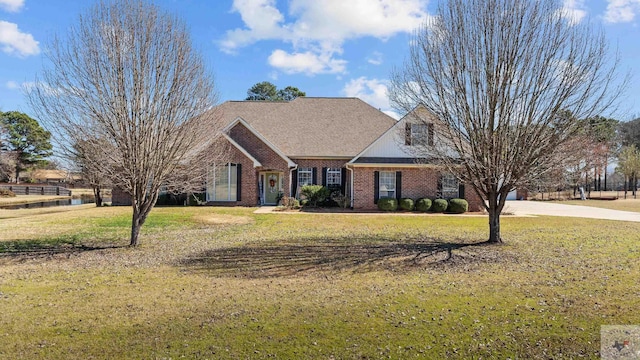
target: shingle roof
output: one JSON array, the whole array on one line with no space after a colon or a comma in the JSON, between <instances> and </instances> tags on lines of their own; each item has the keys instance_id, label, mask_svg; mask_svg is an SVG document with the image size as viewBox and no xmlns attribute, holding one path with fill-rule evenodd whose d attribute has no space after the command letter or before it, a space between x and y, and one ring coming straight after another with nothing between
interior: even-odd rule
<instances>
[{"instance_id":1,"label":"shingle roof","mask_svg":"<svg viewBox=\"0 0 640 360\"><path fill-rule=\"evenodd\" d=\"M289 102L247 101L227 101L219 106L223 123L228 124L240 117L289 157L352 157L356 155L388 129L396 123L394 119L357 98L326 98L300 97Z\"/></svg>"}]
</instances>

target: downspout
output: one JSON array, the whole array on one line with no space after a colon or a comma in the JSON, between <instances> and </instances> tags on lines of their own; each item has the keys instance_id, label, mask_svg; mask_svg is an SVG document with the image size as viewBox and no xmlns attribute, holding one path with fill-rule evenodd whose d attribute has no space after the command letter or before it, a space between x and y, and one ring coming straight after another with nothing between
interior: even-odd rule
<instances>
[{"instance_id":1,"label":"downspout","mask_svg":"<svg viewBox=\"0 0 640 360\"><path fill-rule=\"evenodd\" d=\"M353 169L349 166L351 165L347 163L346 165L346 169L350 171L350 206L352 210L354 206L354 185L353 187L354 181L354 174Z\"/></svg>"},{"instance_id":2,"label":"downspout","mask_svg":"<svg viewBox=\"0 0 640 360\"><path fill-rule=\"evenodd\" d=\"M295 197L295 194L292 194L292 175L293 171L297 170L298 168L298 164L295 164L295 166L291 167L289 171L290 171L289 178L289 189L290 197Z\"/></svg>"}]
</instances>

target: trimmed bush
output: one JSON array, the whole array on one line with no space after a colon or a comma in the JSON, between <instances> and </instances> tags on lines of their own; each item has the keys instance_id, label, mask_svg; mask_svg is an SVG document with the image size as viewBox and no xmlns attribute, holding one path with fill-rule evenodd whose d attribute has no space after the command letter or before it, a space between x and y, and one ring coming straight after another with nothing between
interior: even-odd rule
<instances>
[{"instance_id":1,"label":"trimmed bush","mask_svg":"<svg viewBox=\"0 0 640 360\"><path fill-rule=\"evenodd\" d=\"M409 198L401 198L398 204L399 209L407 211L413 211L414 209L414 203L413 199Z\"/></svg>"},{"instance_id":2,"label":"trimmed bush","mask_svg":"<svg viewBox=\"0 0 640 360\"><path fill-rule=\"evenodd\" d=\"M418 199L415 206L416 210L421 212L425 212L429 211L432 205L432 201L430 199L426 198L420 198L422 199Z\"/></svg>"},{"instance_id":3,"label":"trimmed bush","mask_svg":"<svg viewBox=\"0 0 640 360\"><path fill-rule=\"evenodd\" d=\"M441 213L448 209L448 203L446 199L435 199L432 203L431 210L432 212Z\"/></svg>"},{"instance_id":4,"label":"trimmed bush","mask_svg":"<svg viewBox=\"0 0 640 360\"><path fill-rule=\"evenodd\" d=\"M449 205L447 209L447 212L458 214L464 213L468 211L468 202L464 199L463 199L456 198L449 201Z\"/></svg>"},{"instance_id":5,"label":"trimmed bush","mask_svg":"<svg viewBox=\"0 0 640 360\"><path fill-rule=\"evenodd\" d=\"M301 193L308 201L309 206L316 207L320 203L324 201L328 198L330 194L330 190L324 186L318 185L306 185L301 188Z\"/></svg>"},{"instance_id":6,"label":"trimmed bush","mask_svg":"<svg viewBox=\"0 0 640 360\"><path fill-rule=\"evenodd\" d=\"M332 201L336 203L338 207L345 208L345 209L349 207L351 202L349 196L345 195L344 195L338 190L337 190L332 193L330 197Z\"/></svg>"},{"instance_id":7,"label":"trimmed bush","mask_svg":"<svg viewBox=\"0 0 640 360\"><path fill-rule=\"evenodd\" d=\"M293 197L282 197L281 202L281 206L287 209L299 209L300 207L300 202L296 199Z\"/></svg>"},{"instance_id":8,"label":"trimmed bush","mask_svg":"<svg viewBox=\"0 0 640 360\"><path fill-rule=\"evenodd\" d=\"M378 199L378 204L377 204L379 209L385 211L396 211L398 208L398 202L396 198L385 197Z\"/></svg>"}]
</instances>

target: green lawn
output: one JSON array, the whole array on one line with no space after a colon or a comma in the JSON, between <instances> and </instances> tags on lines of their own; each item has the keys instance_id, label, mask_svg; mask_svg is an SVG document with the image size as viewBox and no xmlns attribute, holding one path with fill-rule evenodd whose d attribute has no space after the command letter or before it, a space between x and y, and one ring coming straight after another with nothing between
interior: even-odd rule
<instances>
[{"instance_id":1,"label":"green lawn","mask_svg":"<svg viewBox=\"0 0 640 360\"><path fill-rule=\"evenodd\" d=\"M563 201L562 204L579 205L588 206L602 208L625 211L640 212L640 199L634 199L630 195L628 199L606 200L575 200Z\"/></svg>"},{"instance_id":2,"label":"green lawn","mask_svg":"<svg viewBox=\"0 0 640 360\"><path fill-rule=\"evenodd\" d=\"M83 208L77 211L0 213L0 358L17 359L162 358L242 359L443 358L598 358L601 324L640 324L640 224L567 218L502 218L504 246L473 245L488 237L486 217L405 216L355 216L339 214L253 214L250 208L155 208L141 234L141 248L126 248L130 208Z\"/></svg>"}]
</instances>

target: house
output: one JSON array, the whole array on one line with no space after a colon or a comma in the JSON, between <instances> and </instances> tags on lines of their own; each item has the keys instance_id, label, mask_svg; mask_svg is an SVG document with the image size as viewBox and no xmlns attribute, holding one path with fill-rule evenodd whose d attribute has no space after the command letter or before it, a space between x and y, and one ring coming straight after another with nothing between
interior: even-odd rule
<instances>
[{"instance_id":1,"label":"house","mask_svg":"<svg viewBox=\"0 0 640 360\"><path fill-rule=\"evenodd\" d=\"M214 164L207 182L206 193L207 203L213 205L275 205L279 196L299 196L300 187L310 184L320 184L349 195L353 209L362 210L376 209L380 197L408 197L416 199L422 197L467 198L471 209L479 209L481 202L474 192L465 190L464 184L459 184L456 178L424 157L418 157L413 149L420 144L426 149L437 141L435 122L427 123L419 119L430 117L426 109L417 109L398 121L356 98L324 98L300 97L289 102L227 101L218 107L225 127L220 141L227 141L231 151L228 164Z\"/></svg>"},{"instance_id":2,"label":"house","mask_svg":"<svg viewBox=\"0 0 640 360\"><path fill-rule=\"evenodd\" d=\"M64 170L57 170L38 169L31 171L20 175L20 182L41 183L53 184L68 183L72 183L81 180L81 176L77 174L72 174L71 172Z\"/></svg>"}]
</instances>

